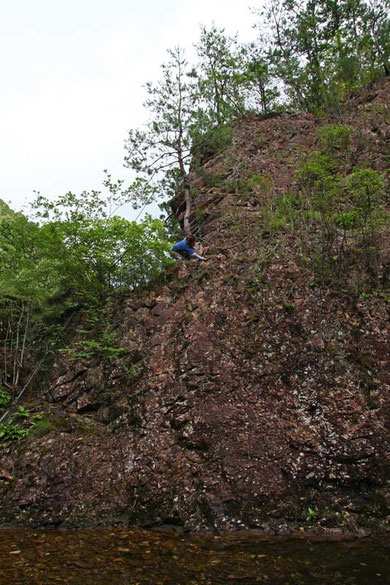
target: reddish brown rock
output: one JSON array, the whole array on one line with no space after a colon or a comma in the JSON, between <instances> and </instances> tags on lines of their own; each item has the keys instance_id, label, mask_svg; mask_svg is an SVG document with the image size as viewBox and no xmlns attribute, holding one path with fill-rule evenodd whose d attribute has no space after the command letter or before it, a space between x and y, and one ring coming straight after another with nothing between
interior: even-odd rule
<instances>
[{"instance_id":1,"label":"reddish brown rock","mask_svg":"<svg viewBox=\"0 0 390 585\"><path fill-rule=\"evenodd\" d=\"M309 114L285 115L266 120L250 117L238 124L232 149L207 161L204 168L228 179L244 177L248 169L264 177L249 191L234 191L231 183L209 189L197 178L196 206L207 213L197 226L208 263L183 263L169 272L166 283L152 285L143 297L119 297L113 301L117 338L125 354L109 363L74 364L65 360L55 365L45 408L71 420L71 431L55 428L47 436L29 440L4 455L4 469L13 469L13 480L0 483L3 523L86 526L104 524L179 525L189 529L251 527L265 527L272 531L289 523L306 524L309 506L325 529L344 522L384 522L387 513L389 380L389 321L386 294L358 295L319 282L303 260L299 243L287 229L274 235L264 232L263 203L295 187L297 164L305 150L317 147L316 128L325 121ZM371 167L384 170L388 154L384 120L380 119L381 134L368 132L379 115L372 105L389 103L390 82L379 82L374 101L360 101L361 93L344 112L343 121L353 126L352 153L356 165L370 159ZM381 277L385 277L386 254L382 252ZM367 142L360 143L363 132L368 133ZM389 244L384 235L382 248Z\"/></svg>"}]
</instances>

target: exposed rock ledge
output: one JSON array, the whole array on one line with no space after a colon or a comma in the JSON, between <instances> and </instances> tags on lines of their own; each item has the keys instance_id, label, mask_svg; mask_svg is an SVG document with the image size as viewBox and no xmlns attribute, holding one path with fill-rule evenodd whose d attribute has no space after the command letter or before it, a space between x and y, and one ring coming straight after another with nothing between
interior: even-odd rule
<instances>
[{"instance_id":1,"label":"exposed rock ledge","mask_svg":"<svg viewBox=\"0 0 390 585\"><path fill-rule=\"evenodd\" d=\"M388 301L380 295L354 297L326 286L313 286L313 275L299 260L299 251L287 231L274 242L253 238L262 216L254 194L238 196L225 188L209 187L194 177L198 193L195 212L207 255L214 255L207 264L190 263L173 269L164 284L156 284L140 298L124 297L115 300L118 339L127 356L110 367L95 363L75 365L58 359L39 407L46 410L54 428L49 434L2 452L0 481L2 525L79 526L127 524L179 527L191 530L257 528L268 533L289 531L296 527L321 526L320 532L340 526L364 535L374 528L385 528L388 511L388 482L389 334ZM322 122L311 115L286 115L268 120L246 119L237 129L232 163L229 151L205 162L205 171L227 177L239 173L243 165L265 176L273 186L260 196L269 198L294 185L296 164L303 151L315 145L315 129ZM353 155L358 163L370 157L371 167L385 170L390 136L385 116L390 84L384 81L376 87L375 100L354 102L345 112L344 121L354 127ZM388 240L382 242L382 276L385 280L390 261ZM259 266L259 254L263 249L270 256ZM373 121L382 132L372 132Z\"/></svg>"}]
</instances>

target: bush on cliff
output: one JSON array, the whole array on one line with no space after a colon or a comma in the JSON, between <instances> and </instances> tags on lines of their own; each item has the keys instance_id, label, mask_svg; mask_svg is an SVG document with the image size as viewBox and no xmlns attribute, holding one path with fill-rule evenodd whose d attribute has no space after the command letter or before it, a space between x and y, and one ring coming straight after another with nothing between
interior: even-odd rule
<instances>
[{"instance_id":1,"label":"bush on cliff","mask_svg":"<svg viewBox=\"0 0 390 585\"><path fill-rule=\"evenodd\" d=\"M164 223L149 216L138 224L109 213L106 208L106 200L97 192L93 191L76 196L70 192L53 202L39 195L34 205L36 222L19 215L2 219L0 223L0 260L1 266L0 289L3 294L19 295L43 307L57 297L75 296L83 302L94 299L101 299L114 290L135 288L148 282L157 276L170 261L167 255L169 245L165 238Z\"/></svg>"},{"instance_id":2,"label":"bush on cliff","mask_svg":"<svg viewBox=\"0 0 390 585\"><path fill-rule=\"evenodd\" d=\"M351 167L350 142L352 129L344 125L325 125L318 130L321 149L306 153L297 170L297 186L287 193L282 193L264 207L265 230L271 233L287 229L293 231L296 235L303 257L309 260L317 276L322 280L335 282L341 276L345 281L345 273L349 274L349 282L360 286L365 283L371 286L377 286L379 274L379 244L382 232L389 220L383 201L385 191L383 178L379 172L370 168Z\"/></svg>"},{"instance_id":3,"label":"bush on cliff","mask_svg":"<svg viewBox=\"0 0 390 585\"><path fill-rule=\"evenodd\" d=\"M41 363L62 340L73 313L82 307L85 311L92 310L99 316L109 295L114 291L133 290L148 283L155 278L172 262L168 253L169 248L163 222L147 216L141 223L131 222L112 213L122 196L117 193L110 199L104 198L96 191L77 196L69 193L52 202L39 195L34 205L35 215L32 221L21 214L4 213L0 217L0 343L3 347L0 380L14 397L26 381L22 373L27 366L34 371L34 363ZM105 339L103 343L98 340L98 346L107 347Z\"/></svg>"}]
</instances>

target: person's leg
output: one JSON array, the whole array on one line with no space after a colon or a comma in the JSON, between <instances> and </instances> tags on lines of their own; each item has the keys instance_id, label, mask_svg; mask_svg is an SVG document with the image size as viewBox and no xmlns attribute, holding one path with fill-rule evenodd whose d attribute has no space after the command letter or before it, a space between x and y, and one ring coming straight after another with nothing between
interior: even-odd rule
<instances>
[{"instance_id":1,"label":"person's leg","mask_svg":"<svg viewBox=\"0 0 390 585\"><path fill-rule=\"evenodd\" d=\"M179 253L173 250L172 249L171 253L174 258L177 262L184 260L184 257Z\"/></svg>"}]
</instances>

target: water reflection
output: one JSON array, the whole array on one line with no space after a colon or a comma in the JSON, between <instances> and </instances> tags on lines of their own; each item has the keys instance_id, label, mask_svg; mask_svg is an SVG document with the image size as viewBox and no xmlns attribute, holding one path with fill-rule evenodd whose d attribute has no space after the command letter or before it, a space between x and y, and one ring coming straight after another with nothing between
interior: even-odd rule
<instances>
[{"instance_id":1,"label":"water reflection","mask_svg":"<svg viewBox=\"0 0 390 585\"><path fill-rule=\"evenodd\" d=\"M262 540L253 535L209 536L192 536L149 532L137 530L127 531L5 531L0 531L0 585L44 585L57 584L78 585L226 585L232 584L249 585L261 584L272 585L370 585L390 583L389 568L389 541L354 541L341 543L307 542L303 540Z\"/></svg>"}]
</instances>

